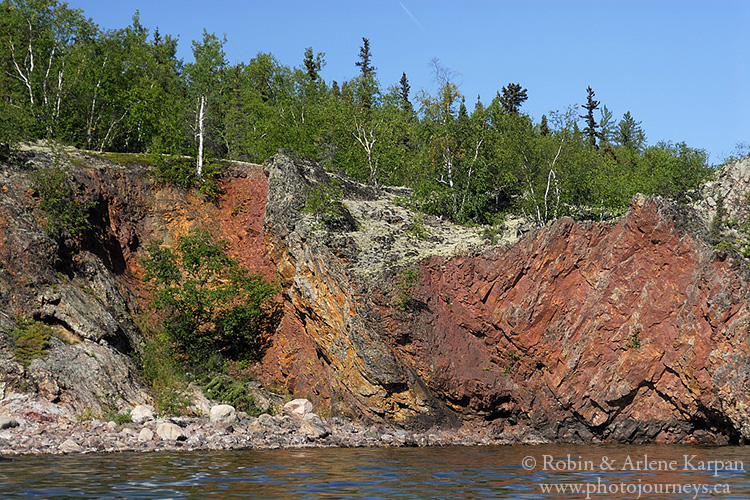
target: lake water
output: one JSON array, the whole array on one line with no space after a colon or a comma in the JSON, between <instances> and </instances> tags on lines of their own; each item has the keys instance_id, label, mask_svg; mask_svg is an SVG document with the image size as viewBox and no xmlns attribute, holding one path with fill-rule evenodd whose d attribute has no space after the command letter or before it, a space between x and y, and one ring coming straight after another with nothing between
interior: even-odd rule
<instances>
[{"instance_id":1,"label":"lake water","mask_svg":"<svg viewBox=\"0 0 750 500\"><path fill-rule=\"evenodd\" d=\"M536 446L451 447L438 448L313 449L184 453L104 454L56 456L24 456L0 462L0 499L38 498L51 499L84 498L109 499L351 499L598 499L630 498L657 499L750 499L750 447L630 446L603 446L544 445Z\"/></svg>"}]
</instances>

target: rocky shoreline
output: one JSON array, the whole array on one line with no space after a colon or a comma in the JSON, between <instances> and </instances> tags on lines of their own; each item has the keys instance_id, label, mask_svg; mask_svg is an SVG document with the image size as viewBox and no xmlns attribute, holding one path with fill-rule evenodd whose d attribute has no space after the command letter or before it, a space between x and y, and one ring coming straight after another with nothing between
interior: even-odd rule
<instances>
[{"instance_id":1,"label":"rocky shoreline","mask_svg":"<svg viewBox=\"0 0 750 500\"><path fill-rule=\"evenodd\" d=\"M380 425L367 425L338 417L322 418L312 411L312 405L306 400L295 400L286 404L283 411L276 415L263 414L255 418L236 411L229 405L212 406L209 417L158 417L148 405L136 406L131 413L132 421L121 424L100 419L72 421L65 417L54 419L47 415L38 415L37 420L0 415L0 457L27 455L52 454L183 451L218 450L344 447L416 447L462 445L491 445L545 442L541 438L532 435L521 437L504 433L495 435L466 428L450 429L434 429L418 432Z\"/></svg>"}]
</instances>

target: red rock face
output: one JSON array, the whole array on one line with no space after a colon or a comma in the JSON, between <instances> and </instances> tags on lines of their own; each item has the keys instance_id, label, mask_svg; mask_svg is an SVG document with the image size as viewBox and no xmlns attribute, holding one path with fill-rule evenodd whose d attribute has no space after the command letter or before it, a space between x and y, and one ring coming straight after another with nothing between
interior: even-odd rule
<instances>
[{"instance_id":1,"label":"red rock face","mask_svg":"<svg viewBox=\"0 0 750 500\"><path fill-rule=\"evenodd\" d=\"M656 199L635 198L629 215L617 225L578 223L565 218L510 247L495 249L474 258L431 259L423 263L416 295L427 307L407 325L392 324L393 331L410 340L398 350L425 379L429 387L461 414L481 416L504 427L523 422L553 439L609 439L617 441L660 441L713 440L718 433L728 438L747 437L748 339L747 266L713 250L691 232L684 230L674 207Z\"/></svg>"}]
</instances>

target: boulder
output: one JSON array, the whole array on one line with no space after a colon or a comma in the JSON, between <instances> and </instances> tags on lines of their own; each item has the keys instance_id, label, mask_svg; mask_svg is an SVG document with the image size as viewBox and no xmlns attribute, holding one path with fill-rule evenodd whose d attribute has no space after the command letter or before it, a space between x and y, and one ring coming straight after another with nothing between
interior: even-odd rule
<instances>
[{"instance_id":1,"label":"boulder","mask_svg":"<svg viewBox=\"0 0 750 500\"><path fill-rule=\"evenodd\" d=\"M59 448L59 452L67 454L68 453L79 453L83 451L82 447L71 439L68 439L62 443Z\"/></svg>"},{"instance_id":2,"label":"boulder","mask_svg":"<svg viewBox=\"0 0 750 500\"><path fill-rule=\"evenodd\" d=\"M156 433L162 440L173 441L178 441L185 440L186 436L183 431L181 427L171 422L164 422L157 425Z\"/></svg>"},{"instance_id":3,"label":"boulder","mask_svg":"<svg viewBox=\"0 0 750 500\"><path fill-rule=\"evenodd\" d=\"M131 412L131 419L134 423L139 424L149 421L154 420L155 416L155 408L150 405L136 405Z\"/></svg>"},{"instance_id":4,"label":"boulder","mask_svg":"<svg viewBox=\"0 0 750 500\"><path fill-rule=\"evenodd\" d=\"M147 428L142 428L139 434L138 435L138 441L141 442L145 442L153 440L154 436L154 432L151 429Z\"/></svg>"},{"instance_id":5,"label":"boulder","mask_svg":"<svg viewBox=\"0 0 750 500\"><path fill-rule=\"evenodd\" d=\"M209 415L211 422L226 423L233 423L237 421L237 414L235 409L233 406L225 404L215 405L216 406L211 407Z\"/></svg>"},{"instance_id":6,"label":"boulder","mask_svg":"<svg viewBox=\"0 0 750 500\"><path fill-rule=\"evenodd\" d=\"M266 413L259 415L256 421L260 426L266 427L270 427L276 425L276 421L273 416L270 415Z\"/></svg>"},{"instance_id":7,"label":"boulder","mask_svg":"<svg viewBox=\"0 0 750 500\"><path fill-rule=\"evenodd\" d=\"M303 418L299 430L300 433L306 436L309 441L312 441L323 438L331 434L331 427L326 423L315 413L306 413Z\"/></svg>"},{"instance_id":8,"label":"boulder","mask_svg":"<svg viewBox=\"0 0 750 500\"><path fill-rule=\"evenodd\" d=\"M283 408L283 413L287 415L302 419L306 415L313 412L313 406L311 402L307 399L299 398L300 399L295 399L285 404Z\"/></svg>"},{"instance_id":9,"label":"boulder","mask_svg":"<svg viewBox=\"0 0 750 500\"><path fill-rule=\"evenodd\" d=\"M18 421L14 418L9 416L0 416L0 430L17 427L19 425Z\"/></svg>"}]
</instances>

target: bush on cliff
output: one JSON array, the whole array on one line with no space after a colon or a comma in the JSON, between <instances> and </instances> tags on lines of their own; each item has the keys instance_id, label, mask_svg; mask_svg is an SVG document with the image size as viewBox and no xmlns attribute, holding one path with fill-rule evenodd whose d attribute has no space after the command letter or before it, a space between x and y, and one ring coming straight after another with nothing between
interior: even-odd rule
<instances>
[{"instance_id":1,"label":"bush on cliff","mask_svg":"<svg viewBox=\"0 0 750 500\"><path fill-rule=\"evenodd\" d=\"M44 214L43 226L51 233L78 239L89 226L89 212L96 203L86 202L80 194L78 188L70 179L65 170L60 167L45 167L34 173L35 189L40 199L39 207Z\"/></svg>"},{"instance_id":2,"label":"bush on cliff","mask_svg":"<svg viewBox=\"0 0 750 500\"><path fill-rule=\"evenodd\" d=\"M164 332L189 364L207 366L216 355L231 359L258 358L261 353L265 335L275 324L277 308L272 299L278 292L278 286L268 282L260 275L251 274L226 254L227 242L216 241L206 232L193 232L180 238L175 249L166 248L159 242L152 243L148 248L150 256L144 263L146 270L145 279L154 283L156 289L153 304L162 316Z\"/></svg>"}]
</instances>

